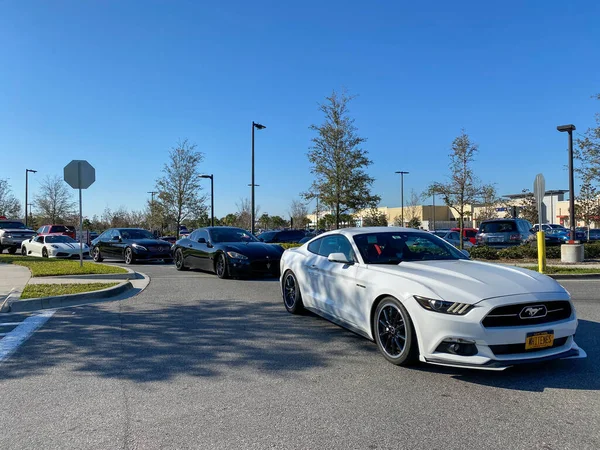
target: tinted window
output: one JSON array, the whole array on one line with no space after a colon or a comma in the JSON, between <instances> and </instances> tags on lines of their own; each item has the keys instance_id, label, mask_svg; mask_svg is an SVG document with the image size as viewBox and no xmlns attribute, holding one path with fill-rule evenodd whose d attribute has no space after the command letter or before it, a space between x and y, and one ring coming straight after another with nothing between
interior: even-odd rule
<instances>
[{"instance_id":1,"label":"tinted window","mask_svg":"<svg viewBox=\"0 0 600 450\"><path fill-rule=\"evenodd\" d=\"M197 236L196 240L203 238L207 243L209 240L209 235L207 230L197 230Z\"/></svg>"},{"instance_id":2,"label":"tinted window","mask_svg":"<svg viewBox=\"0 0 600 450\"><path fill-rule=\"evenodd\" d=\"M447 242L429 233L407 232L397 231L399 232L386 232L363 234L354 236L354 240L365 262L369 264L397 264L403 261L452 260L466 259L465 255Z\"/></svg>"},{"instance_id":3,"label":"tinted window","mask_svg":"<svg viewBox=\"0 0 600 450\"><path fill-rule=\"evenodd\" d=\"M0 223L0 229L26 229L25 225L21 222L15 221L3 221L1 222Z\"/></svg>"},{"instance_id":4,"label":"tinted window","mask_svg":"<svg viewBox=\"0 0 600 450\"><path fill-rule=\"evenodd\" d=\"M454 232L447 234L447 239L455 240L459 240L460 238L459 233L455 232Z\"/></svg>"},{"instance_id":5,"label":"tinted window","mask_svg":"<svg viewBox=\"0 0 600 450\"><path fill-rule=\"evenodd\" d=\"M466 237L470 238L474 238L476 236L477 232L476 230L465 230L465 233Z\"/></svg>"},{"instance_id":6,"label":"tinted window","mask_svg":"<svg viewBox=\"0 0 600 450\"><path fill-rule=\"evenodd\" d=\"M60 225L50 226L52 234L53 233L60 233L68 231L66 230L68 229L64 226Z\"/></svg>"},{"instance_id":7,"label":"tinted window","mask_svg":"<svg viewBox=\"0 0 600 450\"><path fill-rule=\"evenodd\" d=\"M331 235L323 238L319 250L318 254L322 256L327 257L333 253L343 253L350 260L354 260L354 256L350 242L342 235Z\"/></svg>"},{"instance_id":8,"label":"tinted window","mask_svg":"<svg viewBox=\"0 0 600 450\"><path fill-rule=\"evenodd\" d=\"M102 233L98 238L104 240L110 239L111 232L110 230Z\"/></svg>"},{"instance_id":9,"label":"tinted window","mask_svg":"<svg viewBox=\"0 0 600 450\"><path fill-rule=\"evenodd\" d=\"M510 221L506 220L508 221L503 221L485 222L481 224L480 233L491 233L512 232L517 231L517 226L515 221Z\"/></svg>"},{"instance_id":10,"label":"tinted window","mask_svg":"<svg viewBox=\"0 0 600 450\"><path fill-rule=\"evenodd\" d=\"M210 231L211 243L236 242L258 242L258 240L248 232L246 230L234 228L215 228Z\"/></svg>"},{"instance_id":11,"label":"tinted window","mask_svg":"<svg viewBox=\"0 0 600 450\"><path fill-rule=\"evenodd\" d=\"M284 242L293 241L297 241L303 238L305 234L301 231L297 230L292 230L288 231L282 231L278 237L279 240Z\"/></svg>"},{"instance_id":12,"label":"tinted window","mask_svg":"<svg viewBox=\"0 0 600 450\"><path fill-rule=\"evenodd\" d=\"M277 234L277 232L275 231L271 231L267 232L261 233L258 237L264 241L267 242L271 241Z\"/></svg>"},{"instance_id":13,"label":"tinted window","mask_svg":"<svg viewBox=\"0 0 600 450\"><path fill-rule=\"evenodd\" d=\"M140 229L123 229L119 230L114 230L120 232L121 237L124 239L154 239L153 234L146 230Z\"/></svg>"},{"instance_id":14,"label":"tinted window","mask_svg":"<svg viewBox=\"0 0 600 450\"><path fill-rule=\"evenodd\" d=\"M68 236L64 235L60 235L62 236L46 236L45 242L48 243L77 243L77 241Z\"/></svg>"},{"instance_id":15,"label":"tinted window","mask_svg":"<svg viewBox=\"0 0 600 450\"><path fill-rule=\"evenodd\" d=\"M36 233L41 234L42 234L43 230L44 227L40 227L36 232Z\"/></svg>"},{"instance_id":16,"label":"tinted window","mask_svg":"<svg viewBox=\"0 0 600 450\"><path fill-rule=\"evenodd\" d=\"M307 248L309 251L315 254L319 254L319 250L323 239L317 239L309 244Z\"/></svg>"}]
</instances>

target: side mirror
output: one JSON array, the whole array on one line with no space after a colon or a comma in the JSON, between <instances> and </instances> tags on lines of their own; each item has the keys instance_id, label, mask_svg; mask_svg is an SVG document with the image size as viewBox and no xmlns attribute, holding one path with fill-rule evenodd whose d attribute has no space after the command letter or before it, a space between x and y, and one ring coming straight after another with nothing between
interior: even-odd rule
<instances>
[{"instance_id":1,"label":"side mirror","mask_svg":"<svg viewBox=\"0 0 600 450\"><path fill-rule=\"evenodd\" d=\"M201 237L199 238L198 238L197 242L201 244L206 244L206 239Z\"/></svg>"},{"instance_id":2,"label":"side mirror","mask_svg":"<svg viewBox=\"0 0 600 450\"><path fill-rule=\"evenodd\" d=\"M465 256L470 258L470 252L467 250L464 249L460 251L465 255Z\"/></svg>"},{"instance_id":3,"label":"side mirror","mask_svg":"<svg viewBox=\"0 0 600 450\"><path fill-rule=\"evenodd\" d=\"M122 239L118 236L114 236L110 239L112 240L115 241L119 241Z\"/></svg>"},{"instance_id":4,"label":"side mirror","mask_svg":"<svg viewBox=\"0 0 600 450\"><path fill-rule=\"evenodd\" d=\"M346 264L354 264L354 261L350 260L345 254L340 252L341 253L333 253L329 254L328 259L328 261L332 262L336 262Z\"/></svg>"}]
</instances>

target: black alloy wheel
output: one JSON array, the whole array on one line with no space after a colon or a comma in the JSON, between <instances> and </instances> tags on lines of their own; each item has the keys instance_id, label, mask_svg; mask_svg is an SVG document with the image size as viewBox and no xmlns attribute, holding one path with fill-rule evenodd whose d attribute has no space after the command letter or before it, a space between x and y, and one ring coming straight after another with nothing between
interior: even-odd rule
<instances>
[{"instance_id":1,"label":"black alloy wheel","mask_svg":"<svg viewBox=\"0 0 600 450\"><path fill-rule=\"evenodd\" d=\"M296 278L293 272L288 270L283 277L282 290L284 305L287 311L293 314L300 314L304 309L299 286Z\"/></svg>"},{"instance_id":2,"label":"black alloy wheel","mask_svg":"<svg viewBox=\"0 0 600 450\"><path fill-rule=\"evenodd\" d=\"M178 271L184 271L188 269L185 265L184 263L184 259L183 254L181 249L177 249L175 253L175 266Z\"/></svg>"},{"instance_id":3,"label":"black alloy wheel","mask_svg":"<svg viewBox=\"0 0 600 450\"><path fill-rule=\"evenodd\" d=\"M373 318L373 328L375 340L380 351L387 360L393 364L407 366L414 363L418 360L418 346L416 337L411 319L406 309L399 301L392 297L386 297L378 305Z\"/></svg>"},{"instance_id":4,"label":"black alloy wheel","mask_svg":"<svg viewBox=\"0 0 600 450\"><path fill-rule=\"evenodd\" d=\"M25 246L22 246L21 251L21 255L25 257L26 255L27 257L27 251Z\"/></svg>"},{"instance_id":5,"label":"black alloy wheel","mask_svg":"<svg viewBox=\"0 0 600 450\"><path fill-rule=\"evenodd\" d=\"M135 261L135 257L131 248L129 247L127 247L125 251L125 263L128 265L133 264Z\"/></svg>"},{"instance_id":6,"label":"black alloy wheel","mask_svg":"<svg viewBox=\"0 0 600 450\"><path fill-rule=\"evenodd\" d=\"M17 252L17 248L15 247L12 247L8 248L8 253L12 255L13 255Z\"/></svg>"},{"instance_id":7,"label":"black alloy wheel","mask_svg":"<svg viewBox=\"0 0 600 450\"><path fill-rule=\"evenodd\" d=\"M102 262L103 260L100 250L98 247L95 247L93 251L93 260L96 262Z\"/></svg>"},{"instance_id":8,"label":"black alloy wheel","mask_svg":"<svg viewBox=\"0 0 600 450\"><path fill-rule=\"evenodd\" d=\"M221 253L217 257L215 264L215 271L218 277L222 279L226 279L229 277L227 263L225 255Z\"/></svg>"},{"instance_id":9,"label":"black alloy wheel","mask_svg":"<svg viewBox=\"0 0 600 450\"><path fill-rule=\"evenodd\" d=\"M46 247L45 246L42 250L42 257L47 258L48 258L48 252Z\"/></svg>"}]
</instances>

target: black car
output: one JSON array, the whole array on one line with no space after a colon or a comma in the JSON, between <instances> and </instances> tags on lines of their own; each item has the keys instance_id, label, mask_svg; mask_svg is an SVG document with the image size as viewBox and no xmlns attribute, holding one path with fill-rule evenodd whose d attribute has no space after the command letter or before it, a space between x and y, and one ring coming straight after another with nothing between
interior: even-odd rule
<instances>
[{"instance_id":1,"label":"black car","mask_svg":"<svg viewBox=\"0 0 600 450\"><path fill-rule=\"evenodd\" d=\"M100 262L105 258L113 258L124 259L126 264L131 264L138 260L158 260L162 259L166 262L172 262L171 243L162 240L156 239L152 233L144 229L130 228L113 228L107 230L91 242L91 253L94 261Z\"/></svg>"},{"instance_id":2,"label":"black car","mask_svg":"<svg viewBox=\"0 0 600 450\"><path fill-rule=\"evenodd\" d=\"M279 276L280 264L280 259L284 250L281 246L263 243L258 240L250 233L243 229L231 227L207 227L195 230L188 236L177 241L173 248L173 254L177 270L185 270L192 268L215 272L219 278L239 277L250 275L256 275Z\"/></svg>"},{"instance_id":3,"label":"black car","mask_svg":"<svg viewBox=\"0 0 600 450\"><path fill-rule=\"evenodd\" d=\"M306 232L299 230L279 230L277 231L266 231L257 236L260 241L268 243L298 243L306 236Z\"/></svg>"}]
</instances>

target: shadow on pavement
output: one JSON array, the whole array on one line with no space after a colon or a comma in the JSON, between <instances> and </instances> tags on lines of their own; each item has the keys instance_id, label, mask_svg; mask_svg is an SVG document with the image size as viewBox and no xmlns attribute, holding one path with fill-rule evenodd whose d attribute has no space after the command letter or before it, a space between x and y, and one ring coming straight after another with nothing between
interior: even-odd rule
<instances>
[{"instance_id":1,"label":"shadow on pavement","mask_svg":"<svg viewBox=\"0 0 600 450\"><path fill-rule=\"evenodd\" d=\"M139 382L164 381L178 375L189 375L201 377L225 376L242 378L255 376L259 373L285 377L313 368L327 366L330 358L364 358L361 348L375 347L367 341L311 315L292 316L278 303L257 302L247 303L235 300L204 300L198 305L156 307L145 305L143 309L119 305L120 311L92 305L59 311L51 320L53 324L37 331L13 357L0 366L0 380L44 374L54 368L98 376L127 379ZM336 352L319 351L319 346L328 344L335 346ZM351 356L344 355L344 349L349 349Z\"/></svg>"},{"instance_id":2,"label":"shadow on pavement","mask_svg":"<svg viewBox=\"0 0 600 450\"><path fill-rule=\"evenodd\" d=\"M580 319L575 341L588 355L586 359L558 360L537 364L530 364L515 366L500 372L448 368L439 366L430 366L420 365L419 370L449 374L453 375L453 379L485 386L514 390L537 392L543 392L546 388L555 389L600 390L600 323Z\"/></svg>"}]
</instances>

